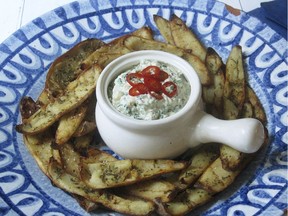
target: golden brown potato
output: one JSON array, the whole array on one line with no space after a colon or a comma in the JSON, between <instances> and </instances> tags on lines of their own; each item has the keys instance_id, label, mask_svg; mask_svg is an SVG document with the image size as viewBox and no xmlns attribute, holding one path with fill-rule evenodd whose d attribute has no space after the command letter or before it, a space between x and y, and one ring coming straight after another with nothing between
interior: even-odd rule
<instances>
[{"instance_id":1,"label":"golden brown potato","mask_svg":"<svg viewBox=\"0 0 288 216\"><path fill-rule=\"evenodd\" d=\"M231 51L227 60L226 67L225 81L224 92L224 99L223 103L224 109L224 119L228 119L228 120L240 118L239 117L242 111L242 108L245 102L246 94L246 86L245 73L243 63L242 50L241 46L234 46ZM237 170L241 164L244 154L226 145L222 145L220 148L220 157L222 161L223 168L227 170Z\"/></svg>"},{"instance_id":2,"label":"golden brown potato","mask_svg":"<svg viewBox=\"0 0 288 216\"><path fill-rule=\"evenodd\" d=\"M94 144L93 138L94 140L94 135L93 133L89 133L82 136L76 137L73 139L72 140L72 144L76 151L80 153L81 154L86 154L86 153L91 146L91 145Z\"/></svg>"},{"instance_id":3,"label":"golden brown potato","mask_svg":"<svg viewBox=\"0 0 288 216\"><path fill-rule=\"evenodd\" d=\"M197 151L191 158L189 162L189 166L188 166L183 170L181 172L175 184L178 188L183 189L185 189L191 185L195 183L200 176L212 162L216 159L219 154L218 149L219 147L215 144L205 144L204 146L197 150Z\"/></svg>"},{"instance_id":4,"label":"golden brown potato","mask_svg":"<svg viewBox=\"0 0 288 216\"><path fill-rule=\"evenodd\" d=\"M184 59L193 67L199 78L202 85L203 86L207 86L211 85L212 81L212 77L211 77L207 68L204 62L200 60L200 58L195 55L186 52L182 57Z\"/></svg>"},{"instance_id":5,"label":"golden brown potato","mask_svg":"<svg viewBox=\"0 0 288 216\"><path fill-rule=\"evenodd\" d=\"M47 172L49 161L53 154L53 150L51 146L53 142L54 138L53 139L53 134L48 131L44 132L46 133L43 133L35 135L25 135L23 136L24 140L24 142L31 155L32 155L42 172L47 175Z\"/></svg>"},{"instance_id":6,"label":"golden brown potato","mask_svg":"<svg viewBox=\"0 0 288 216\"><path fill-rule=\"evenodd\" d=\"M88 134L93 131L97 128L96 124L93 120L93 122L87 121L82 121L76 130L73 135L75 137L80 137Z\"/></svg>"},{"instance_id":7,"label":"golden brown potato","mask_svg":"<svg viewBox=\"0 0 288 216\"><path fill-rule=\"evenodd\" d=\"M45 130L55 122L62 116L75 108L83 103L90 95L95 90L96 82L100 74L101 70L97 65L95 65L89 69L84 73L83 73L75 80L68 85L67 90L64 95L60 96L54 101L50 103L46 106L41 108L31 116L27 119L23 120L22 124L16 126L16 131L26 134L35 134Z\"/></svg>"},{"instance_id":8,"label":"golden brown potato","mask_svg":"<svg viewBox=\"0 0 288 216\"><path fill-rule=\"evenodd\" d=\"M206 52L206 48L205 48L197 37L194 32L191 31L186 25L183 20L182 20L174 14L170 22L170 26L173 39L175 46L188 50L189 50L195 55L203 62L205 61Z\"/></svg>"},{"instance_id":9,"label":"golden brown potato","mask_svg":"<svg viewBox=\"0 0 288 216\"><path fill-rule=\"evenodd\" d=\"M185 51L185 50L169 44L162 42L154 40L147 39L136 36L129 36L124 39L124 46L128 48L128 49L132 51L147 50L156 50L165 51L176 55L181 57L182 56L184 55Z\"/></svg>"},{"instance_id":10,"label":"golden brown potato","mask_svg":"<svg viewBox=\"0 0 288 216\"><path fill-rule=\"evenodd\" d=\"M150 179L157 176L181 170L186 167L186 163L169 160L148 160L127 159L123 160L111 161L107 161L92 163L82 164L83 167L81 172L82 174L82 178L85 182L88 185L92 188L99 189L115 187L127 185L131 184L145 180Z\"/></svg>"},{"instance_id":11,"label":"golden brown potato","mask_svg":"<svg viewBox=\"0 0 288 216\"><path fill-rule=\"evenodd\" d=\"M70 139L76 131L77 129L80 125L85 116L87 111L87 107L85 103L75 109L64 115L59 119L59 123L56 131L55 138L55 142L58 144L64 144L70 140Z\"/></svg>"},{"instance_id":12,"label":"golden brown potato","mask_svg":"<svg viewBox=\"0 0 288 216\"><path fill-rule=\"evenodd\" d=\"M169 182L162 179L154 179L150 180L137 183L124 187L121 191L125 193L125 192L134 196L135 196L148 200L155 202L157 199L157 201L166 202L164 203L171 201L179 190L175 185Z\"/></svg>"},{"instance_id":13,"label":"golden brown potato","mask_svg":"<svg viewBox=\"0 0 288 216\"><path fill-rule=\"evenodd\" d=\"M110 209L124 214L135 215L147 215L151 214L154 210L154 204L151 202L138 199L134 198L123 198L113 194L104 190L94 190L89 187L80 180L64 171L61 167L56 161L52 159L49 163L48 167L48 171L49 177L54 184L58 187L70 193L79 195L93 202L101 204L106 207Z\"/></svg>"},{"instance_id":14,"label":"golden brown potato","mask_svg":"<svg viewBox=\"0 0 288 216\"><path fill-rule=\"evenodd\" d=\"M202 189L198 188L190 188L192 189L187 189L176 197L176 199L170 202L161 204L163 205L162 212L164 208L164 210L166 214L171 215L184 215L191 211L197 207L204 204L209 201L212 197L212 195L208 192ZM162 215L166 215L164 214L162 213Z\"/></svg>"},{"instance_id":15,"label":"golden brown potato","mask_svg":"<svg viewBox=\"0 0 288 216\"><path fill-rule=\"evenodd\" d=\"M202 98L205 103L205 107L207 112L215 116L215 117L222 118L223 114L223 105L224 85L225 81L224 72L224 68L225 66L221 58L217 52L212 48L208 48L207 50L207 54L205 59L205 63L209 71L212 78L212 84L207 86L203 86Z\"/></svg>"},{"instance_id":16,"label":"golden brown potato","mask_svg":"<svg viewBox=\"0 0 288 216\"><path fill-rule=\"evenodd\" d=\"M236 171L241 165L242 159L244 158L245 154L241 152L223 144L220 149L220 157L222 162L222 166L225 170L232 171Z\"/></svg>"},{"instance_id":17,"label":"golden brown potato","mask_svg":"<svg viewBox=\"0 0 288 216\"><path fill-rule=\"evenodd\" d=\"M162 17L157 15L153 15L153 18L155 23L157 27L160 32L160 33L168 44L175 45L172 35L171 29L170 26L170 21L169 21Z\"/></svg>"},{"instance_id":18,"label":"golden brown potato","mask_svg":"<svg viewBox=\"0 0 288 216\"><path fill-rule=\"evenodd\" d=\"M151 28L147 26L145 26L131 33L131 35L133 35L148 39L152 40L154 36Z\"/></svg>"},{"instance_id":19,"label":"golden brown potato","mask_svg":"<svg viewBox=\"0 0 288 216\"><path fill-rule=\"evenodd\" d=\"M234 171L229 171L225 170L222 166L222 162L220 158L217 158L205 171L198 180L196 184L198 188L199 187L211 193L217 193L222 191L228 187L233 182L240 172L241 171L241 167L238 167L238 169ZM244 167L244 163L242 163L242 169Z\"/></svg>"},{"instance_id":20,"label":"golden brown potato","mask_svg":"<svg viewBox=\"0 0 288 216\"><path fill-rule=\"evenodd\" d=\"M125 54L130 52L130 50L126 48L123 44L123 40L126 40L124 39L130 35L125 35L121 37L114 40L107 44L102 46L94 52L92 53L88 56L81 62L81 66L79 70L76 72L79 74L85 69L89 68L92 64L97 64L103 68L112 61L117 58ZM138 37L149 39L151 40L153 37L152 30L148 27L143 27L131 33L131 35L134 35Z\"/></svg>"},{"instance_id":21,"label":"golden brown potato","mask_svg":"<svg viewBox=\"0 0 288 216\"><path fill-rule=\"evenodd\" d=\"M79 153L75 151L73 147L70 143L66 143L66 144L59 146L59 151L61 163L61 165L64 171L73 176L78 178L79 180L81 177L80 173L81 165L80 167L81 161L81 157Z\"/></svg>"},{"instance_id":22,"label":"golden brown potato","mask_svg":"<svg viewBox=\"0 0 288 216\"><path fill-rule=\"evenodd\" d=\"M241 46L238 45L233 47L227 60L226 67L225 79L224 94L226 101L224 99L224 118L227 119L232 119L229 115L230 111L231 103L237 108L238 112L236 117L239 117L238 116L242 109L242 107L245 101L246 93L246 86L245 73L243 63L242 50ZM226 102L229 101L228 103Z\"/></svg>"},{"instance_id":23,"label":"golden brown potato","mask_svg":"<svg viewBox=\"0 0 288 216\"><path fill-rule=\"evenodd\" d=\"M267 123L267 119L264 108L263 107L260 101L257 96L253 90L253 89L248 86L247 87L247 96L248 100L250 103L253 109L253 117L257 119L263 123L265 125Z\"/></svg>"},{"instance_id":24,"label":"golden brown potato","mask_svg":"<svg viewBox=\"0 0 288 216\"><path fill-rule=\"evenodd\" d=\"M77 78L79 74L76 73L81 66L81 62L86 58L93 52L105 44L102 41L97 39L88 39L79 43L59 57L54 61L49 70L46 79L46 89L48 89L50 94L54 97L58 95L63 93L66 88L68 84Z\"/></svg>"}]
</instances>

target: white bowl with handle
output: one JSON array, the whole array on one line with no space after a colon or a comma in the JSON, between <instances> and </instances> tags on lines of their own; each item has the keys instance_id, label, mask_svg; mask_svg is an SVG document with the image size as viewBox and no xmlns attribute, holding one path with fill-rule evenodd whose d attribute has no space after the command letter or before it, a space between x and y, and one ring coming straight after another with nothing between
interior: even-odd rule
<instances>
[{"instance_id":1,"label":"white bowl with handle","mask_svg":"<svg viewBox=\"0 0 288 216\"><path fill-rule=\"evenodd\" d=\"M124 158L153 159L173 158L180 155L189 149L197 146L200 144L213 142L226 144L239 151L246 153L254 153L260 148L264 141L264 128L261 122L252 118L248 118L233 120L220 120L206 113L202 110L201 89L201 85L197 74L189 63L183 59L172 54L161 51L147 50L129 53L116 59L104 68L97 82L96 93L97 100L96 109L96 121L99 132L105 143L116 153ZM141 59L151 59L163 62L171 65L177 68L183 73L190 84L191 88L191 93L187 102L182 109L172 115L165 118L154 120L141 120L132 118L117 111L110 102L108 94L108 88L110 84L119 74L140 62Z\"/></svg>"}]
</instances>

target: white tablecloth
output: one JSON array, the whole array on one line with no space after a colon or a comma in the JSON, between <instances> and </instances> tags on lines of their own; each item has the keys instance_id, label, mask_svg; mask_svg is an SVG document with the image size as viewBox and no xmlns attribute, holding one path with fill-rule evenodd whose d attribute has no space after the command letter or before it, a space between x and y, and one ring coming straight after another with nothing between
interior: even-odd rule
<instances>
[{"instance_id":1,"label":"white tablecloth","mask_svg":"<svg viewBox=\"0 0 288 216\"><path fill-rule=\"evenodd\" d=\"M0 43L3 41L19 28L34 19L51 10L56 8L60 6L75 1L73 0L0 0Z\"/></svg>"}]
</instances>

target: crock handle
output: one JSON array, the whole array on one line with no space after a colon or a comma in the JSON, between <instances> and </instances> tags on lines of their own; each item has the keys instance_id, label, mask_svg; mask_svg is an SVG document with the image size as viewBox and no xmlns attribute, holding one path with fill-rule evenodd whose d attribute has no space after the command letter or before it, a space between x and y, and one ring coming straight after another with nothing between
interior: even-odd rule
<instances>
[{"instance_id":1,"label":"crock handle","mask_svg":"<svg viewBox=\"0 0 288 216\"><path fill-rule=\"evenodd\" d=\"M225 144L241 152L246 153L254 153L260 148L264 141L265 135L264 128L262 124L259 120L251 118L246 118L234 120L221 120L214 117L213 116L202 111L199 111L199 114L196 114L197 118L194 123L194 127L192 132L190 141L191 147L195 146L195 143L206 143L215 142Z\"/></svg>"}]
</instances>

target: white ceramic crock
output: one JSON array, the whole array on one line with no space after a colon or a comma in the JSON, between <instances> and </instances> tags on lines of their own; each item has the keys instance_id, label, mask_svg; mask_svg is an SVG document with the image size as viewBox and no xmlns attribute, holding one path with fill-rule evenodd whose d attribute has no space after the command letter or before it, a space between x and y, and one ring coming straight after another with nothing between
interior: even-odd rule
<instances>
[{"instance_id":1,"label":"white ceramic crock","mask_svg":"<svg viewBox=\"0 0 288 216\"><path fill-rule=\"evenodd\" d=\"M116 153L124 158L152 159L169 158L173 158L180 155L190 148L195 147L201 143L207 143L214 142L223 143L245 153L252 153L258 150L264 141L264 128L260 121L250 118L226 121L217 119L202 110L201 101L201 85L198 76L190 64L181 58L172 54L160 51L145 50L129 53L118 58L105 67L98 80L96 90L97 103L96 108L96 121L99 132L105 143ZM121 73L135 65L142 59L152 59L170 64L182 71L191 85L191 94L185 106L179 111L173 115L166 118L155 120L138 120L124 115L118 112L109 101L107 89L110 83Z\"/></svg>"}]
</instances>

